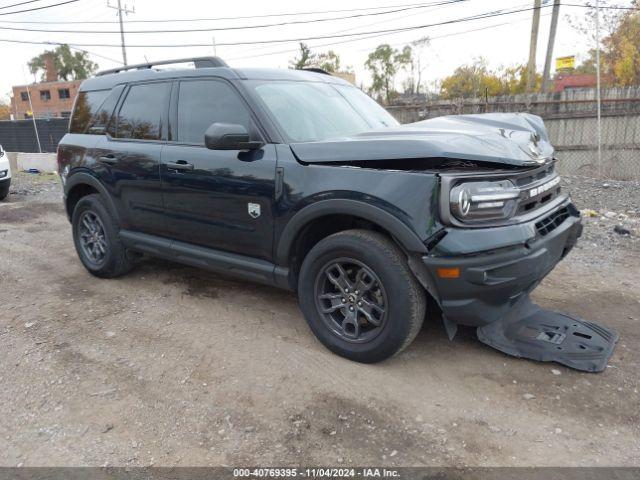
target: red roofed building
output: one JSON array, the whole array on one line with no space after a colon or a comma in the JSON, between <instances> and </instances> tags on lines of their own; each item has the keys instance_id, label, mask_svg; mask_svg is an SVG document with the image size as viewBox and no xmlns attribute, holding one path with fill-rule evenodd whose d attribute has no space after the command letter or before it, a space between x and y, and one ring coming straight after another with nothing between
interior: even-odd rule
<instances>
[{"instance_id":1,"label":"red roofed building","mask_svg":"<svg viewBox=\"0 0 640 480\"><path fill-rule=\"evenodd\" d=\"M597 84L596 74L558 74L554 80L554 92L559 93L567 89L590 88L595 88ZM602 84L605 85L610 81L610 77L603 75L601 78Z\"/></svg>"}]
</instances>

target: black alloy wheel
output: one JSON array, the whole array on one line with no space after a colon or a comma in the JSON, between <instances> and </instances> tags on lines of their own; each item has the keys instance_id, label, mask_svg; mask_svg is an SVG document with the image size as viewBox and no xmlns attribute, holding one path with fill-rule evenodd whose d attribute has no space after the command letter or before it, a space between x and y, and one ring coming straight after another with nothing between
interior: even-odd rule
<instances>
[{"instance_id":1,"label":"black alloy wheel","mask_svg":"<svg viewBox=\"0 0 640 480\"><path fill-rule=\"evenodd\" d=\"M335 233L319 241L306 255L302 263L298 279L298 290L299 304L307 322L315 335L329 350L352 360L368 363L378 362L397 354L409 345L420 330L426 312L426 296L424 290L409 268L406 255L390 237L382 233L368 230L354 229Z\"/></svg>"},{"instance_id":2,"label":"black alloy wheel","mask_svg":"<svg viewBox=\"0 0 640 480\"><path fill-rule=\"evenodd\" d=\"M108 252L108 243L106 237L105 228L101 220L95 212L88 210L82 213L79 223L79 238L80 246L86 258L97 265L103 264Z\"/></svg>"},{"instance_id":3,"label":"black alloy wheel","mask_svg":"<svg viewBox=\"0 0 640 480\"><path fill-rule=\"evenodd\" d=\"M79 200L73 209L72 218L73 238L77 253L83 265L91 274L103 278L113 278L124 274L131 270L135 263L135 258L132 253L127 251L119 236L119 226L100 194L91 194L83 197Z\"/></svg>"},{"instance_id":4,"label":"black alloy wheel","mask_svg":"<svg viewBox=\"0 0 640 480\"><path fill-rule=\"evenodd\" d=\"M330 262L322 268L315 281L316 305L326 325L335 335L349 342L365 342L370 341L378 335L384 327L386 317L387 294L382 283L375 273L366 265L360 261L350 258L340 258Z\"/></svg>"}]
</instances>

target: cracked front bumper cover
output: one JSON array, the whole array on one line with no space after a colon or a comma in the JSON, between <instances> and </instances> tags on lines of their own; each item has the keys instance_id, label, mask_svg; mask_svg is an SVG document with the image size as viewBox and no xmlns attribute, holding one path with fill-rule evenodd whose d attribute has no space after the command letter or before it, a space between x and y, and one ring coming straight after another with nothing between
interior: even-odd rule
<instances>
[{"instance_id":1,"label":"cracked front bumper cover","mask_svg":"<svg viewBox=\"0 0 640 480\"><path fill-rule=\"evenodd\" d=\"M457 325L478 326L478 337L484 343L510 355L542 361L554 361L580 370L601 371L610 357L618 337L615 332L583 320L540 308L530 301L529 294L573 247L582 231L579 212L568 200L547 218L555 219L561 210L568 214L548 231L548 224L538 220L515 226L480 230L453 230L437 245L432 254L421 258L410 258L410 266L420 281L439 304L449 336L453 337ZM455 278L438 278L438 268L459 268L460 275ZM473 253L466 250L475 245L489 246L493 240L498 248Z\"/></svg>"},{"instance_id":2,"label":"cracked front bumper cover","mask_svg":"<svg viewBox=\"0 0 640 480\"><path fill-rule=\"evenodd\" d=\"M422 264L428 271L418 277L427 277L428 290L437 300L447 321L457 324L480 327L491 323L505 316L518 300L533 290L556 265L563 258L571 251L582 231L579 213L571 203L567 203L560 207L568 212L567 217L555 229L541 236L536 229L536 220L518 226L487 229L450 231L435 250L435 255L422 257ZM492 236L495 242L511 242L510 246L474 253L459 253L454 250L488 243ZM458 268L461 274L456 278L438 278L438 268Z\"/></svg>"}]
</instances>

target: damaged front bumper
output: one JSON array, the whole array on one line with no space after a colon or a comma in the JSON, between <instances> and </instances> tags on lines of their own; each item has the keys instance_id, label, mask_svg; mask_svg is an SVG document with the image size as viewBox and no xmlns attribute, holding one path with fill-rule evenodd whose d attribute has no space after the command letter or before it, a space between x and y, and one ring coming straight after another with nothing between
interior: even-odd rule
<instances>
[{"instance_id":1,"label":"damaged front bumper","mask_svg":"<svg viewBox=\"0 0 640 480\"><path fill-rule=\"evenodd\" d=\"M567 200L545 217L524 224L488 229L451 229L430 254L421 258L419 263L414 259L411 264L415 274L440 305L446 322L463 325L482 326L489 324L504 316L520 297L532 291L539 283L572 248L581 234L582 228L579 211ZM453 269L458 272L457 276L442 279L439 272ZM481 250L473 253L472 248ZM492 243L498 247L490 248Z\"/></svg>"},{"instance_id":2,"label":"damaged front bumper","mask_svg":"<svg viewBox=\"0 0 640 480\"><path fill-rule=\"evenodd\" d=\"M582 226L579 212L568 198L551 212L542 217L523 224L485 229L450 229L431 251L429 255L411 257L409 263L415 275L440 306L449 338L454 336L458 325L478 326L478 337L484 343L511 355L543 361L555 361L580 370L597 371L604 369L618 339L617 334L609 329L569 316L541 309L529 301L529 294L555 266L575 245L582 232Z\"/></svg>"}]
</instances>

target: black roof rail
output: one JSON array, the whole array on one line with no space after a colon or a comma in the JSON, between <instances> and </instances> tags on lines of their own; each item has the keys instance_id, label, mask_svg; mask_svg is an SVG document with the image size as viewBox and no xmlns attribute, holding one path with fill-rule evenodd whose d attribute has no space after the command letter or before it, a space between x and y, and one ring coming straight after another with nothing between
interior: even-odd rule
<instances>
[{"instance_id":1,"label":"black roof rail","mask_svg":"<svg viewBox=\"0 0 640 480\"><path fill-rule=\"evenodd\" d=\"M182 63L193 62L196 68L229 67L220 57L208 56L210 57L194 57L171 60L167 60L130 65L115 68L98 72L95 76L102 76L130 70L137 70L150 69L155 66L177 64Z\"/></svg>"},{"instance_id":2,"label":"black roof rail","mask_svg":"<svg viewBox=\"0 0 640 480\"><path fill-rule=\"evenodd\" d=\"M331 76L332 74L329 72L321 68L312 67L310 68L302 68L298 70L313 72L316 73L323 74Z\"/></svg>"}]
</instances>

